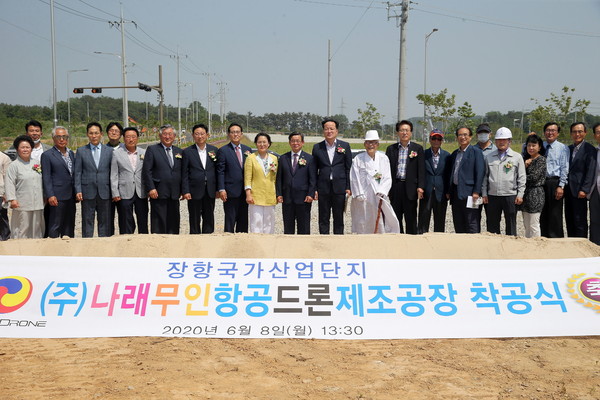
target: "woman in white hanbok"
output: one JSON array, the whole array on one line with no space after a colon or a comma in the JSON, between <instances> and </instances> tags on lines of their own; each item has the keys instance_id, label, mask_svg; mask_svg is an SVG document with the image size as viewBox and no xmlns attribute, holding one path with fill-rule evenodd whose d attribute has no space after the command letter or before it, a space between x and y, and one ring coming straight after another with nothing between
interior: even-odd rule
<instances>
[{"instance_id":1,"label":"woman in white hanbok","mask_svg":"<svg viewBox=\"0 0 600 400\"><path fill-rule=\"evenodd\" d=\"M12 210L12 214L10 220L11 238L15 239L26 238L42 238L44 233L44 219L43 212L44 206L41 164L39 160L30 158L34 143L28 136L22 135L15 139L14 144L18 157L8 167L5 179L5 197Z\"/></svg>"},{"instance_id":2,"label":"woman in white hanbok","mask_svg":"<svg viewBox=\"0 0 600 400\"><path fill-rule=\"evenodd\" d=\"M352 223L352 232L362 234L385 233L400 233L399 223L387 196L392 184L389 159L383 152L377 151L379 144L379 136L377 130L371 130L366 133L364 146L366 151L358 154L353 160L350 176L350 182L353 199L351 203Z\"/></svg>"}]
</instances>

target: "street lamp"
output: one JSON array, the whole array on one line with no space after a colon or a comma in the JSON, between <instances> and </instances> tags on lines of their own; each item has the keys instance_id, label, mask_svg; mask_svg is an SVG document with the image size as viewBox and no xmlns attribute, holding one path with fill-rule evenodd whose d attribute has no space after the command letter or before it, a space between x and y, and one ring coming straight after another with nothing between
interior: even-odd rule
<instances>
[{"instance_id":1,"label":"street lamp","mask_svg":"<svg viewBox=\"0 0 600 400\"><path fill-rule=\"evenodd\" d=\"M95 54L99 54L112 55L117 57L121 60L122 74L122 82L123 90L122 88L123 93L122 97L123 97L123 127L129 126L128 117L128 105L127 90L125 87L127 86L126 71L125 59L119 54L106 52L94 51Z\"/></svg>"},{"instance_id":2,"label":"street lamp","mask_svg":"<svg viewBox=\"0 0 600 400\"><path fill-rule=\"evenodd\" d=\"M423 94L426 95L427 93L427 46L429 38L432 34L439 30L435 27L430 33L425 36L424 55L424 85ZM426 107L425 100L423 103L424 112L423 110L423 142L426 143L427 133Z\"/></svg>"},{"instance_id":3,"label":"street lamp","mask_svg":"<svg viewBox=\"0 0 600 400\"><path fill-rule=\"evenodd\" d=\"M70 93L71 89L70 88L69 79L70 73L77 72L84 72L89 70L87 69L78 69L76 70L68 70L67 73L67 93L68 113L68 123L69 129L71 126L71 121L70 102Z\"/></svg>"}]
</instances>

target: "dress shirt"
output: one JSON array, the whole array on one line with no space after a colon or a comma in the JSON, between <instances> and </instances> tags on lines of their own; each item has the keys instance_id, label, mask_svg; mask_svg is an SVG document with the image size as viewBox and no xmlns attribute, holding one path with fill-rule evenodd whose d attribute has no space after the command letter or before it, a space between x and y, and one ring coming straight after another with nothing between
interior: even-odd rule
<instances>
[{"instance_id":1,"label":"dress shirt","mask_svg":"<svg viewBox=\"0 0 600 400\"><path fill-rule=\"evenodd\" d=\"M547 177L551 177L555 176L559 177L559 186L564 187L567 182L569 167L569 148L565 145L557 141L550 144L544 141L544 146L546 150L547 170Z\"/></svg>"},{"instance_id":2,"label":"dress shirt","mask_svg":"<svg viewBox=\"0 0 600 400\"><path fill-rule=\"evenodd\" d=\"M494 150L496 150L496 147L493 142L490 141L490 144L484 148L482 150L481 148L477 143L477 145L481 150L483 154L484 158L491 152Z\"/></svg>"},{"instance_id":3,"label":"dress shirt","mask_svg":"<svg viewBox=\"0 0 600 400\"><path fill-rule=\"evenodd\" d=\"M432 150L432 158L434 169L437 169L439 162L440 157L440 153L439 148L437 152L437 153Z\"/></svg>"},{"instance_id":4,"label":"dress shirt","mask_svg":"<svg viewBox=\"0 0 600 400\"><path fill-rule=\"evenodd\" d=\"M173 167L174 163L172 147L167 147L163 144L162 143L163 148L164 148L171 167Z\"/></svg>"},{"instance_id":5,"label":"dress shirt","mask_svg":"<svg viewBox=\"0 0 600 400\"><path fill-rule=\"evenodd\" d=\"M33 159L41 160L41 156L44 151L42 144L40 143L38 147L36 147L34 146L31 152L31 156L29 156Z\"/></svg>"},{"instance_id":6,"label":"dress shirt","mask_svg":"<svg viewBox=\"0 0 600 400\"><path fill-rule=\"evenodd\" d=\"M399 178L403 181L406 177L406 167L408 156L408 149L410 144L410 140L405 147L400 143L398 143L398 147L399 151L398 155L398 159L397 178Z\"/></svg>"},{"instance_id":7,"label":"dress shirt","mask_svg":"<svg viewBox=\"0 0 600 400\"><path fill-rule=\"evenodd\" d=\"M101 157L101 145L93 146L95 145L90 144L90 149L91 147L92 154L96 167L98 168Z\"/></svg>"},{"instance_id":8,"label":"dress shirt","mask_svg":"<svg viewBox=\"0 0 600 400\"><path fill-rule=\"evenodd\" d=\"M470 145L468 145L462 151L459 146L457 155L455 159L453 173L453 183L454 185L458 185L458 173L460 165L461 162L465 152Z\"/></svg>"},{"instance_id":9,"label":"dress shirt","mask_svg":"<svg viewBox=\"0 0 600 400\"><path fill-rule=\"evenodd\" d=\"M134 171L135 171L137 164L138 157L137 156L137 149L132 152L126 149L129 160L132 167Z\"/></svg>"},{"instance_id":10,"label":"dress shirt","mask_svg":"<svg viewBox=\"0 0 600 400\"><path fill-rule=\"evenodd\" d=\"M63 153L55 147L54 148L61 156L67 167L70 174L71 175L73 175L73 164L70 156L69 155L69 150L70 149L66 148L65 153Z\"/></svg>"},{"instance_id":11,"label":"dress shirt","mask_svg":"<svg viewBox=\"0 0 600 400\"><path fill-rule=\"evenodd\" d=\"M576 147L575 145L573 151L572 155L571 160L575 158L576 155L580 149L584 142L585 141L581 141Z\"/></svg>"},{"instance_id":12,"label":"dress shirt","mask_svg":"<svg viewBox=\"0 0 600 400\"><path fill-rule=\"evenodd\" d=\"M201 162L203 167L206 169L207 155L206 146L202 149L197 145L196 145Z\"/></svg>"},{"instance_id":13,"label":"dress shirt","mask_svg":"<svg viewBox=\"0 0 600 400\"><path fill-rule=\"evenodd\" d=\"M331 147L327 141L325 141L325 144L328 155L330 162L330 164L333 164L333 161L335 154L336 149L337 141L334 141ZM332 180L333 179L332 172L330 174L330 180Z\"/></svg>"}]
</instances>

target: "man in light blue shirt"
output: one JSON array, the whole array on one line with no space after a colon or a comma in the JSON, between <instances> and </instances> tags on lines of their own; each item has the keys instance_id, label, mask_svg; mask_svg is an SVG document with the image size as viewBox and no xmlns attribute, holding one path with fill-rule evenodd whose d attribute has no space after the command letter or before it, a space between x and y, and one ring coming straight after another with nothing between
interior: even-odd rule
<instances>
[{"instance_id":1,"label":"man in light blue shirt","mask_svg":"<svg viewBox=\"0 0 600 400\"><path fill-rule=\"evenodd\" d=\"M569 168L569 161L570 153L568 147L557 140L560 132L560 126L555 122L547 122L544 127L544 135L546 139L544 143L544 147L546 151L547 167L547 173L544 187L545 195L545 202L540 219L541 235L550 238L560 238L564 237L563 223L563 202L564 188L567 183L567 179Z\"/></svg>"}]
</instances>

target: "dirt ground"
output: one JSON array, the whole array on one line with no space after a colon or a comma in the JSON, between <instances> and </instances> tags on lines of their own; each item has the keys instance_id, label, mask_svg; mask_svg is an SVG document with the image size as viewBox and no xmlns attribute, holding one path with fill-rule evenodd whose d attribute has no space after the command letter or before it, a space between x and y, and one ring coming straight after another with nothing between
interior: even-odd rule
<instances>
[{"instance_id":1,"label":"dirt ground","mask_svg":"<svg viewBox=\"0 0 600 400\"><path fill-rule=\"evenodd\" d=\"M347 341L286 339L199 339L150 337L75 339L0 339L0 399L371 399L600 399L600 336L547 338ZM102 239L25 240L0 243L0 254L13 255L100 256L196 256L200 253L207 257L295 257L309 253L317 257L332 256L331 249L343 250L346 257L383 258L460 258L467 254L472 258L563 258L600 256L600 248L582 239L536 239L510 238L493 235L454 235L432 234L416 237L406 235L323 237L296 237L243 235L213 235L201 238L188 236L125 236Z\"/></svg>"}]
</instances>

